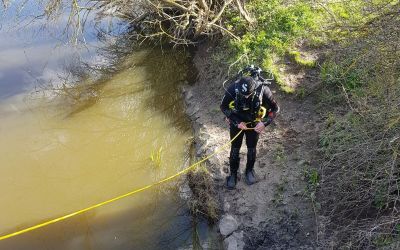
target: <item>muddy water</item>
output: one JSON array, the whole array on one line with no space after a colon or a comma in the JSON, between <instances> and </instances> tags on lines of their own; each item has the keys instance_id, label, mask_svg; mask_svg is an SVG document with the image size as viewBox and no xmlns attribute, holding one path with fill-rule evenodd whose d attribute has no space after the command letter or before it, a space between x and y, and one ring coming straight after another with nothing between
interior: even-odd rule
<instances>
[{"instance_id":1,"label":"muddy water","mask_svg":"<svg viewBox=\"0 0 400 250\"><path fill-rule=\"evenodd\" d=\"M118 73L106 75L100 82L81 81L67 89L60 88L59 75L69 74L65 66L76 65L76 57L95 61L103 57L90 46L101 46L90 29L86 29L86 46L82 49L73 48L58 37L65 24L55 23L49 32L37 32L43 28L38 22L25 29L18 30L13 26L20 21L11 18L17 8L12 6L4 13L0 4L0 236L73 212L158 181L181 170L189 160L189 149L191 142L191 129L184 116L179 85L187 79L187 55L175 51L151 49L133 52L120 62ZM174 181L153 188L71 218L0 242L0 249L164 249L193 248L193 242L207 243L209 249L219 248L218 240L205 222L194 222L187 209L186 202L180 198L183 183ZM36 1L31 1L21 9L23 16L33 15L39 8ZM56 86L52 90L48 84Z\"/></svg>"},{"instance_id":2,"label":"muddy water","mask_svg":"<svg viewBox=\"0 0 400 250\"><path fill-rule=\"evenodd\" d=\"M0 232L3 234L78 210L152 183L178 172L186 164L190 142L190 129L182 112L178 84L185 78L186 68L184 60L165 56L162 61L158 51L143 51L127 58L123 70L93 87L79 89L85 96L77 101L68 98L68 93L45 91L47 98L38 93L34 97L21 94L0 102L0 189L2 193L0 197ZM185 216L184 204L177 197L175 183L157 187L139 194L94 210L78 217L0 242L0 249L92 249L125 249L134 247L157 249L166 244L178 246L184 244L178 238L189 233L190 221L178 217L180 208ZM169 228L179 226L179 232Z\"/></svg>"}]
</instances>

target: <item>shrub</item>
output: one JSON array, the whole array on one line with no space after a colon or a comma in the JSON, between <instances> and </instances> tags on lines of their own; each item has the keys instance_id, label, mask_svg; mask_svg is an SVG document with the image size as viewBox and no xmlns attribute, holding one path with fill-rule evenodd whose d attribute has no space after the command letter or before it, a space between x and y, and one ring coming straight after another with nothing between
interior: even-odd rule
<instances>
[{"instance_id":1,"label":"shrub","mask_svg":"<svg viewBox=\"0 0 400 250\"><path fill-rule=\"evenodd\" d=\"M285 85L282 80L276 65L276 61L290 51L294 43L308 34L308 32L316 28L316 21L315 9L312 5L300 0L294 1L288 4L287 1L279 0L266 1L260 0L253 0L248 2L247 9L253 14L254 18L257 22L254 26L248 27L243 19L232 13L226 16L226 24L232 32L240 36L241 40L230 40L230 45L228 54L233 55L227 60L233 62L238 60L241 61L236 65L236 69L242 68L245 65L250 63L261 65L264 69L272 72L278 85L286 92L293 92L293 89ZM239 60L244 58L247 60Z\"/></svg>"},{"instance_id":2,"label":"shrub","mask_svg":"<svg viewBox=\"0 0 400 250\"><path fill-rule=\"evenodd\" d=\"M330 219L330 224L326 227L336 234L336 244L353 248L368 248L391 243L398 235L397 226L400 219L400 189L398 185L400 181L400 161L398 157L400 150L400 54L398 48L400 41L400 17L391 11L384 13L361 28L365 34L344 44L332 52L329 58L322 67L321 74L324 83L334 96L339 94L343 96L337 114L328 116L325 128L321 134L320 139L324 160L322 164L321 186L318 196L322 205L322 213Z\"/></svg>"}]
</instances>

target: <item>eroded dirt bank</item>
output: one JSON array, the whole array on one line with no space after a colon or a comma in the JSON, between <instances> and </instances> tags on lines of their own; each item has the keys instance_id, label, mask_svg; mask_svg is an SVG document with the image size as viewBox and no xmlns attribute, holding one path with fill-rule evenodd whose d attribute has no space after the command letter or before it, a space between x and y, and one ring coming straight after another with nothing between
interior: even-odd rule
<instances>
[{"instance_id":1,"label":"eroded dirt bank","mask_svg":"<svg viewBox=\"0 0 400 250\"><path fill-rule=\"evenodd\" d=\"M306 171L316 162L315 151L318 147L318 132L320 123L315 112L315 104L312 95L300 97L282 93L274 83L270 87L281 108L280 114L275 120L275 124L269 126L261 137L258 146L258 155L255 168L259 182L249 187L243 181L239 181L235 191L227 190L224 186L229 167L228 160L229 150L222 152L208 161L207 166L216 183L223 213L218 224L226 249L313 249L317 248L318 221L315 216L313 203L310 198L310 193L307 189ZM194 63L199 72L199 76L195 84L187 86L183 90L188 114L192 121L194 127L196 140L196 153L198 157L210 154L217 148L229 141L228 127L219 108L220 101L224 93L222 83L225 78L225 70L212 67L210 58L215 48L211 45L206 44L201 46L195 54ZM316 71L298 68L288 61L284 70L286 82L293 86L301 86L307 90L317 85L318 78ZM241 163L240 172L243 173L245 167L246 149L244 144L241 149Z\"/></svg>"}]
</instances>

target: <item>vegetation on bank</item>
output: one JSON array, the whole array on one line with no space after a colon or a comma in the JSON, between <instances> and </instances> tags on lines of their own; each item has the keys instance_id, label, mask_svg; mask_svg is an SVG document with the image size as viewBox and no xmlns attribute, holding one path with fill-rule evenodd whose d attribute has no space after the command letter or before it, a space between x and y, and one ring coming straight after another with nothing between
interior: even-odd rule
<instances>
[{"instance_id":1,"label":"vegetation on bank","mask_svg":"<svg viewBox=\"0 0 400 250\"><path fill-rule=\"evenodd\" d=\"M326 120L326 125L320 135L321 156L319 172L313 171L312 179L314 194L311 198L319 216L324 217L325 230L324 242L318 242L323 246L330 245L336 248L369 248L393 244L400 238L400 187L400 162L398 157L400 150L400 14L400 1L302 1L248 1L248 8L258 22L250 28L236 15L228 15L227 23L234 33L240 36L240 40L229 39L227 50L229 65L236 61L238 69L250 61L272 71L279 85L287 92L295 92L295 89L286 88L279 69L286 66L281 62L289 57L301 67L319 67L322 87L317 89L319 97L319 109ZM304 60L298 51L304 48L311 48L323 54L324 60L320 60L320 66L314 61Z\"/></svg>"},{"instance_id":2,"label":"vegetation on bank","mask_svg":"<svg viewBox=\"0 0 400 250\"><path fill-rule=\"evenodd\" d=\"M400 38L400 6L399 1L326 1L322 2L298 1L262 1L252 0L245 5L256 21L254 25L249 25L234 13L226 12L226 28L241 38L236 40L228 36L223 37L223 42L218 44L226 47L216 57L221 65L227 67L232 64L237 70L250 62L260 65L274 74L276 81L286 93L297 91L284 85L281 68L285 66L283 61L288 57L302 67L319 67L322 87L317 89L320 99L319 106L322 116L326 116L326 125L320 135L321 157L318 172L311 168L313 178L310 181L314 190L312 200L317 215L323 218L325 233L321 246L331 245L335 248L369 248L392 244L399 240L400 227L399 200L400 162L398 158L400 147L400 54L399 50ZM320 66L314 61L304 60L298 51L306 48L311 48L323 54L324 60L320 60Z\"/></svg>"},{"instance_id":3,"label":"vegetation on bank","mask_svg":"<svg viewBox=\"0 0 400 250\"><path fill-rule=\"evenodd\" d=\"M103 15L112 15L129 21L128 30L129 41L140 43L144 41L167 42L177 45L195 45L207 39L218 40L219 52L214 55L215 63L225 69L237 70L250 63L259 65L272 72L278 85L286 92L298 91L285 85L282 69L287 58L304 68L319 68L322 85L316 90L319 97L319 108L326 121L320 136L321 158L319 171L310 170L308 176L313 195L312 201L318 215L325 217L326 241L319 244L351 248L368 248L391 244L400 238L400 163L399 159L400 145L400 2L391 0L314 1L308 0L249 0L245 2L234 0L207 1L161 0L153 1L87 1L88 5L79 5L80 1L71 1L69 22L80 30L82 22L80 11L95 11ZM194 213L206 214L214 221L218 215L217 204L209 200L207 188L212 180L204 173L193 173L188 177L196 182L201 180L201 185L192 189L200 202L192 205ZM62 9L60 0L44 1L46 17L51 18ZM312 48L324 56L319 62L303 59L301 51Z\"/></svg>"},{"instance_id":4,"label":"vegetation on bank","mask_svg":"<svg viewBox=\"0 0 400 250\"><path fill-rule=\"evenodd\" d=\"M308 65L312 65L316 62L307 62L300 58L299 54L292 51L296 44L300 42L317 29L317 16L314 12L319 10L305 1L294 1L290 2L279 0L266 1L258 0L249 1L248 8L257 20L257 24L252 27L246 28L246 25L240 17L236 16L228 16L227 25L235 33L241 36L241 40L236 40L230 39L228 48L234 56L226 61L232 62L239 60L237 67L239 68L251 62L262 66L262 68L272 73L276 82L285 92L292 93L294 90L286 85L282 78L280 71L281 66L280 64L285 55L292 55L299 62Z\"/></svg>"},{"instance_id":5,"label":"vegetation on bank","mask_svg":"<svg viewBox=\"0 0 400 250\"><path fill-rule=\"evenodd\" d=\"M400 190L399 186L400 176L400 162L398 157L400 150L400 52L398 47L400 43L400 28L399 5L387 12L373 19L359 27L359 35L332 49L321 69L321 75L325 89L321 93L321 103L330 107L331 114L327 117L325 128L321 133L320 138L324 160L321 166L321 179L320 199L322 207L321 213L329 217L331 223L328 228L335 231L338 242L350 248L368 248L390 244L399 240L400 216L399 208Z\"/></svg>"}]
</instances>

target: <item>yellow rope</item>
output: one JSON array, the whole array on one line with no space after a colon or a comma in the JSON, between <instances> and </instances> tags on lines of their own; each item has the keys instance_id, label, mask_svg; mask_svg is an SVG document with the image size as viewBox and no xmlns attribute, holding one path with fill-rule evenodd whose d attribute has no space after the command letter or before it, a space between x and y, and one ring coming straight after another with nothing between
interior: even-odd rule
<instances>
[{"instance_id":1,"label":"yellow rope","mask_svg":"<svg viewBox=\"0 0 400 250\"><path fill-rule=\"evenodd\" d=\"M66 219L83 213L96 208L118 200L126 197L140 192L151 188L152 187L163 183L173 179L187 172L205 161L221 151L236 139L243 130L242 130L237 133L237 135L228 142L213 152L213 153L199 161L186 168L179 172L171 176L154 183L119 196L91 206L72 213L56 218L34 226L17 231L13 233L7 234L3 236L0 236L0 241L9 238L31 231L40 228Z\"/></svg>"}]
</instances>

